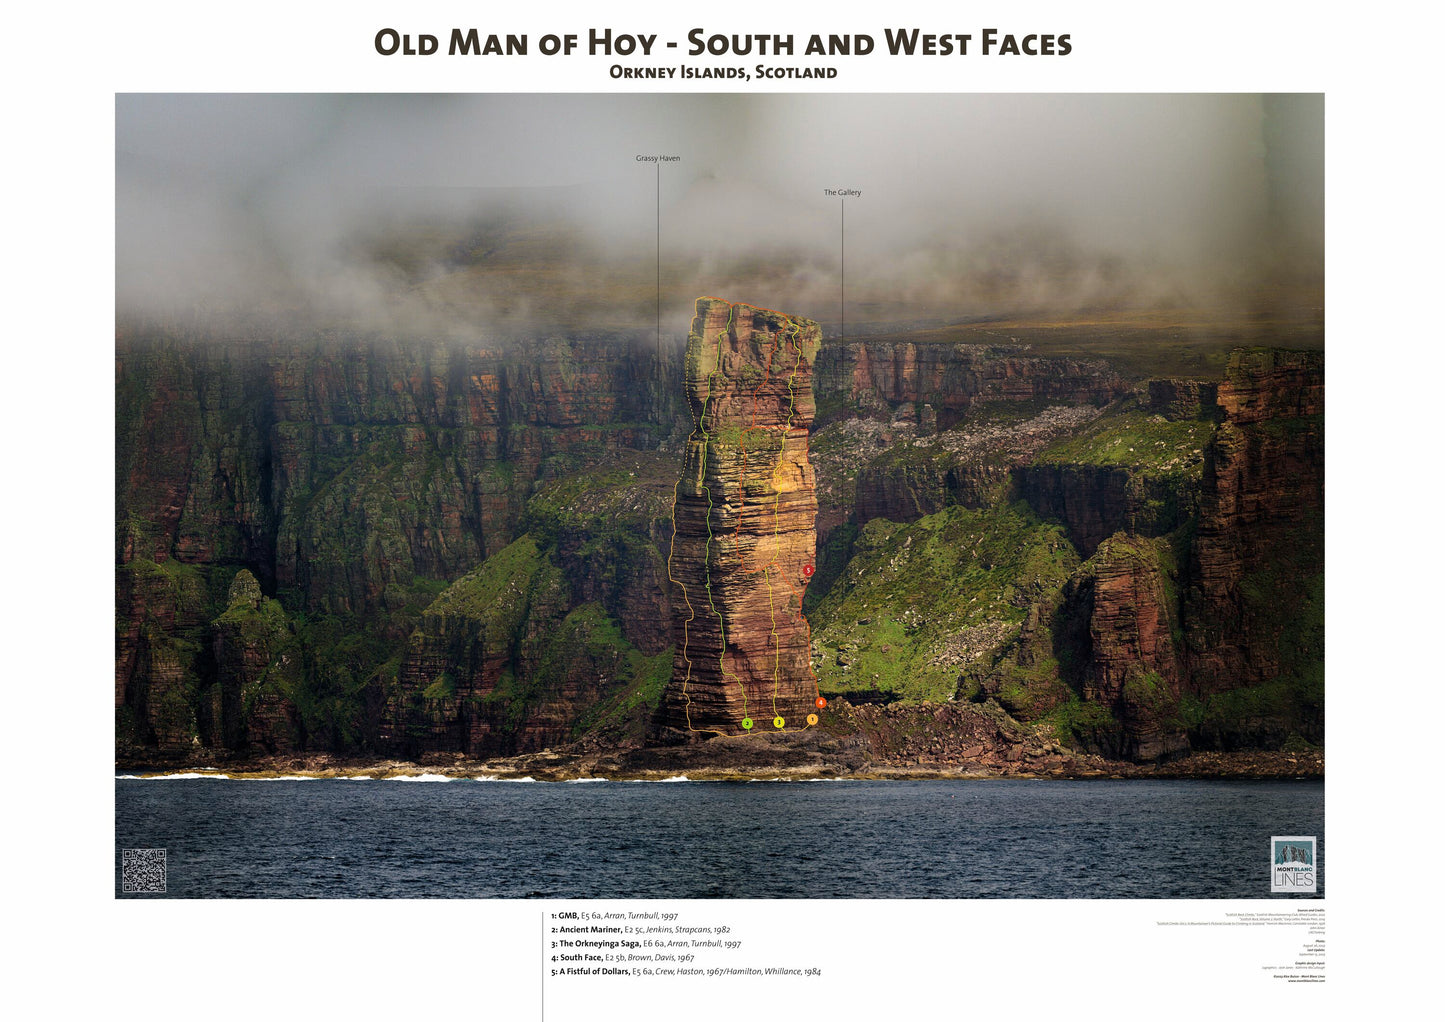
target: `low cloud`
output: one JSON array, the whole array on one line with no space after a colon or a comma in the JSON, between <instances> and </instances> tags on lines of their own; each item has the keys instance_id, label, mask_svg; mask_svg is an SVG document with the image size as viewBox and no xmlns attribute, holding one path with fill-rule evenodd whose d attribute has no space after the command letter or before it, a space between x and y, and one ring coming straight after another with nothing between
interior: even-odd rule
<instances>
[{"instance_id":1,"label":"low cloud","mask_svg":"<svg viewBox=\"0 0 1445 1022\"><path fill-rule=\"evenodd\" d=\"M500 337L586 325L649 329L657 316L659 210L663 320L669 334L682 331L694 296L709 292L833 321L838 317L842 219L846 217L848 318L859 323L1177 307L1230 310L1272 295L1318 294L1323 282L1323 99L1318 96L1188 95L1009 95L415 96L127 95L116 98L117 316L210 322L261 317L311 330L321 326ZM660 170L637 155L680 155ZM823 194L828 188L862 193L846 200Z\"/></svg>"}]
</instances>

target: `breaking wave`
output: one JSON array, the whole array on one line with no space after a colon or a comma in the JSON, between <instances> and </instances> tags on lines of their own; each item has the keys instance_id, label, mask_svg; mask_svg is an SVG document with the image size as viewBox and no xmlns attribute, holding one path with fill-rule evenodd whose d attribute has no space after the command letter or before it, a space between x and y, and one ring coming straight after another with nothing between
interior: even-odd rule
<instances>
[{"instance_id":1,"label":"breaking wave","mask_svg":"<svg viewBox=\"0 0 1445 1022\"><path fill-rule=\"evenodd\" d=\"M385 778L385 780L391 781L412 782L448 782L456 779L449 776L431 773L425 773L418 775L402 775Z\"/></svg>"}]
</instances>

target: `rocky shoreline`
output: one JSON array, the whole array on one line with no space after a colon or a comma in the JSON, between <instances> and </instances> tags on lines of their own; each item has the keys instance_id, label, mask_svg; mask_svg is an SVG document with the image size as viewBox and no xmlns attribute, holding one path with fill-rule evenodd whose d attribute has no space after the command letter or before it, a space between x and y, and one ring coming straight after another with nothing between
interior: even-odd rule
<instances>
[{"instance_id":1,"label":"rocky shoreline","mask_svg":"<svg viewBox=\"0 0 1445 1022\"><path fill-rule=\"evenodd\" d=\"M726 739L673 747L643 747L602 752L556 751L482 760L438 752L412 760L333 756L326 754L207 758L204 762L161 757L117 759L116 774L149 777L183 774L216 774L233 779L446 777L450 779L564 781L575 780L656 781L680 778L696 781L884 780L1093 779L1323 779L1324 751L1197 752L1161 763L1138 764L1060 750L1021 756L1011 762L989 757L967 762L922 757L878 758L857 755L859 747L829 737L808 735Z\"/></svg>"}]
</instances>

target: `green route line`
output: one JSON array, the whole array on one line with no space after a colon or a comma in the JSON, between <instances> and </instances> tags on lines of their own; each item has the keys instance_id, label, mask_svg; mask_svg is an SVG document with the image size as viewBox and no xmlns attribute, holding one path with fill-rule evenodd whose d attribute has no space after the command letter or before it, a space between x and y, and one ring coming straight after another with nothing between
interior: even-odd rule
<instances>
[{"instance_id":1,"label":"green route line","mask_svg":"<svg viewBox=\"0 0 1445 1022\"><path fill-rule=\"evenodd\" d=\"M779 717L777 705L778 690L780 682L780 641L777 630L776 609L771 574L772 568L776 562L776 542L778 535L778 509L781 495L776 485L777 466L786 450L786 432L781 436L781 442L774 470L773 488L775 492L774 510L775 536L774 561L761 568L768 589L771 629L771 635L774 647L774 684L772 698L772 706L775 719ZM771 374L772 356L778 344L779 334L773 334L770 338L769 365L763 381L753 393L753 424L751 428L755 428L757 409L757 396ZM740 476L740 493L745 500L745 478ZM746 469L746 448L744 448L744 465ZM740 533L741 519L738 528Z\"/></svg>"},{"instance_id":2,"label":"green route line","mask_svg":"<svg viewBox=\"0 0 1445 1022\"><path fill-rule=\"evenodd\" d=\"M725 679L730 675L725 666L726 646L726 632L724 619L712 600L710 573L711 544L714 538L711 520L713 505L711 490L706 481L706 466L711 437L705 426L708 405L713 395L713 379L722 372L723 341L732 328L735 305L728 303L728 321L717 336L718 351L715 369L708 377L708 391L699 420L699 426L704 438L703 456L701 470L703 485L708 497L707 529L708 535L704 556L705 586L709 605L718 621L720 636L719 669L721 676ZM733 674L738 683L743 703L744 718L748 717L746 687L741 678Z\"/></svg>"},{"instance_id":3,"label":"green route line","mask_svg":"<svg viewBox=\"0 0 1445 1022\"><path fill-rule=\"evenodd\" d=\"M775 719L779 716L777 706L778 691L780 686L780 640L777 632L776 607L771 571L777 562L776 551L780 533L779 517L781 490L778 481L778 473L782 465L795 404L794 381L800 365L801 349L795 346L797 357L788 381L789 395L789 409L780 438L780 446L773 472L772 487L774 491L774 528L775 548L774 560L761 568L768 591L775 666L772 703ZM794 341L801 328L789 320L792 332L788 339ZM754 393L753 419L755 424L757 395L767 378ZM772 344L776 347L780 334L774 334L771 338ZM771 368L771 354L770 350L769 375ZM745 466L746 462L746 450L744 450Z\"/></svg>"},{"instance_id":4,"label":"green route line","mask_svg":"<svg viewBox=\"0 0 1445 1022\"><path fill-rule=\"evenodd\" d=\"M708 391L697 425L704 439L700 475L704 489L708 494L708 538L704 557L705 585L710 606L719 620L720 633L723 627L721 616L712 603L710 587L710 571L708 563L712 538L711 521L712 504L710 487L706 486L706 469L709 434L704 423L707 412L707 405L711 401L713 377L721 370L721 339L731 327L734 306L729 302L729 321L719 336L719 348L717 366L708 377ZM682 587L685 602L689 610L689 616L684 623L684 639L682 655L687 665L683 689L685 704L685 714L690 730L694 730L690 717L690 697L687 692L693 663L687 654L689 639L689 626L696 616L688 595L686 585L672 576L671 569L672 558L675 551L676 527L675 519L677 496L681 480L680 476L674 488L673 523L674 527L667 566L669 579ZM720 670L726 677L720 652L719 662ZM746 713L746 691L744 686L742 691ZM725 631L721 648L725 651Z\"/></svg>"},{"instance_id":5,"label":"green route line","mask_svg":"<svg viewBox=\"0 0 1445 1022\"><path fill-rule=\"evenodd\" d=\"M708 532L704 555L705 586L709 607L718 621L720 636L719 670L724 680L732 676L738 683L743 703L744 720L748 719L746 686L740 676L725 669L726 632L724 619L712 599L710 572L711 543L715 540L711 519L714 504L710 487L706 481L708 451L712 438L705 425L708 408L714 395L714 378L722 372L723 343L733 325L735 308L741 303L727 303L729 312L727 324L716 336L718 350L715 368L708 375L708 390L698 421L698 430L704 442L699 476L708 498L707 528ZM802 328L790 316L784 316L791 331L784 342L784 347L790 343L795 352L795 363L788 379L789 405L773 474L775 543L780 535L779 517L781 494L777 479L796 407L795 379L801 368L802 349L797 340ZM681 587L689 613L684 625L682 656L687 666L683 686L685 716L690 731L707 730L725 737L746 737L753 732L745 729L742 736L737 736L710 728L694 728L691 719L691 698L688 692L692 670L692 661L688 654L691 623L697 618L684 582L673 576L671 570L676 538L676 503L681 481L680 476L674 488L673 534L667 565L669 579ZM774 684L772 700L775 721L779 719L777 705L781 671L780 639L777 632L776 603L771 572L777 561L777 556L760 570L768 587L771 627L774 649ZM743 431L744 435L756 428L757 396L771 374L772 355L777 349L780 334L771 334L768 369L753 395L753 424ZM739 521L735 536L740 533L742 511L746 501L746 479L747 451L743 447L743 467L739 482L740 492ZM812 674L810 645L808 671ZM783 733L790 729L780 728Z\"/></svg>"},{"instance_id":6,"label":"green route line","mask_svg":"<svg viewBox=\"0 0 1445 1022\"><path fill-rule=\"evenodd\" d=\"M728 321L717 336L718 352L715 369L708 375L708 390L698 422L698 429L703 438L703 450L700 468L700 478L708 498L708 512L706 518L708 533L704 556L705 586L709 607L717 618L720 634L719 671L725 680L729 675L725 665L726 643L725 621L712 600L710 574L710 548L714 538L711 520L713 505L711 490L706 481L707 461L711 437L705 423L708 407L713 395L713 379L721 372L722 342L730 330L733 322L734 304L728 302ZM690 697L687 692L692 663L686 652L689 635L688 624L695 619L695 613L688 598L685 584L671 576L671 559L675 544L676 529L675 516L677 486L675 486L673 543L670 549L668 569L669 578L682 586L690 615L684 626L684 642L683 657L688 666L684 681L685 714L690 730L694 730L690 717ZM747 691L741 678L733 674L738 683L743 703L744 716L747 717Z\"/></svg>"},{"instance_id":7,"label":"green route line","mask_svg":"<svg viewBox=\"0 0 1445 1022\"><path fill-rule=\"evenodd\" d=\"M782 435L778 459L774 469L773 488L775 492L774 511L775 558L779 537L779 510L781 490L778 484L777 475L782 466L788 436L792 426L796 397L793 385L801 364L801 346L796 342L802 328L790 319L792 332L788 339L793 342L795 353L795 365L788 379L789 405ZM774 625L775 667L773 701L775 719L778 715L776 704L780 682L780 651L774 613ZM765 574L769 587L770 613L773 607L773 591L770 577ZM810 674L811 672L811 641L807 652Z\"/></svg>"}]
</instances>

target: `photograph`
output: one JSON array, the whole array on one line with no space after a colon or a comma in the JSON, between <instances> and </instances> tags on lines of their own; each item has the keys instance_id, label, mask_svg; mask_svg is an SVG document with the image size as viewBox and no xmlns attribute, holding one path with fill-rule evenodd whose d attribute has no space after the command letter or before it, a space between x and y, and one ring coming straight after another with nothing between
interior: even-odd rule
<instances>
[{"instance_id":1,"label":"photograph","mask_svg":"<svg viewBox=\"0 0 1445 1022\"><path fill-rule=\"evenodd\" d=\"M1325 895L1325 94L1315 92L673 92L628 92L116 92L114 96L114 899L1258 899L1296 906Z\"/></svg>"}]
</instances>

